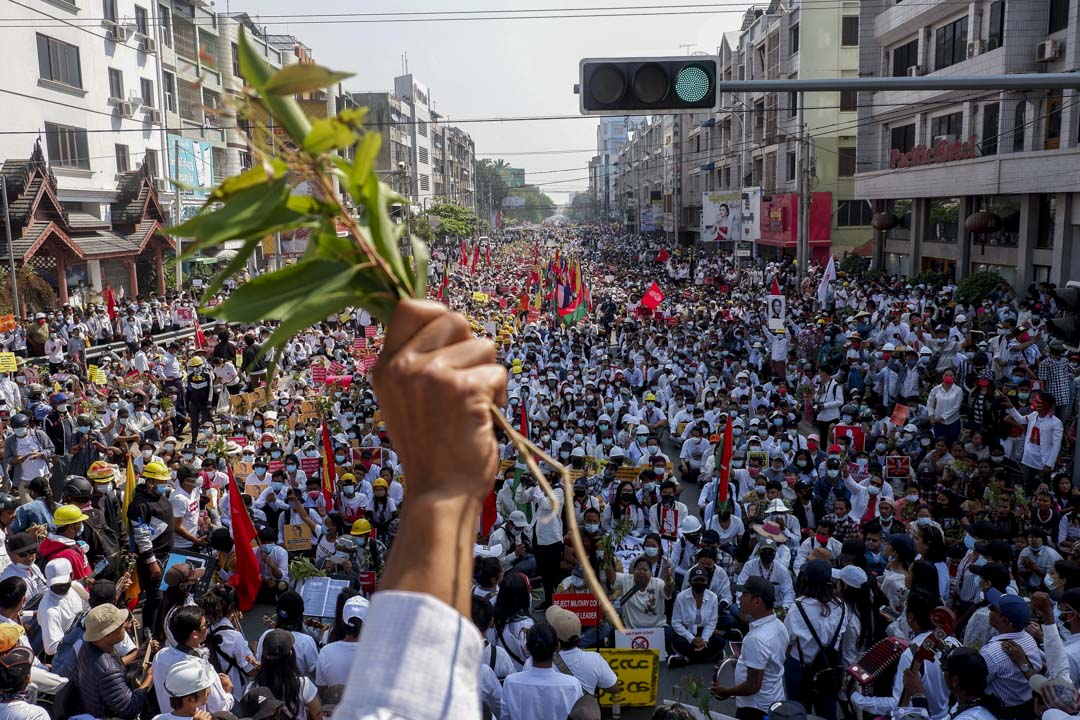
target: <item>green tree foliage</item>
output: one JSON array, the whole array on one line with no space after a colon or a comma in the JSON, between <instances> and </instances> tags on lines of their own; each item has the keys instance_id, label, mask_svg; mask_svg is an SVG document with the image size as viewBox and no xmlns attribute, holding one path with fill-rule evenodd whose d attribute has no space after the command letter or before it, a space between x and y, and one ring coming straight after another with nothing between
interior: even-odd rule
<instances>
[{"instance_id":1,"label":"green tree foliage","mask_svg":"<svg viewBox=\"0 0 1080 720\"><path fill-rule=\"evenodd\" d=\"M452 238L466 238L474 236L478 232L480 221L478 217L472 210L451 203L440 203L429 209L426 214L432 218L439 218L438 222L433 224L434 236L441 239Z\"/></svg>"},{"instance_id":2,"label":"green tree foliage","mask_svg":"<svg viewBox=\"0 0 1080 720\"><path fill-rule=\"evenodd\" d=\"M574 196L567 214L570 220L574 222L590 222L596 220L595 206L589 196L583 193L579 193Z\"/></svg>"},{"instance_id":3,"label":"green tree foliage","mask_svg":"<svg viewBox=\"0 0 1080 720\"><path fill-rule=\"evenodd\" d=\"M554 202L536 186L528 185L523 187L513 189L510 193L511 202L515 198L519 198L523 205L516 207L511 206L501 208L504 224L515 224L523 222L540 223L546 218L554 214L556 207Z\"/></svg>"},{"instance_id":4,"label":"green tree foliage","mask_svg":"<svg viewBox=\"0 0 1080 720\"><path fill-rule=\"evenodd\" d=\"M500 175L498 168L506 165L505 161L500 160L497 162L490 159L483 159L476 163L475 183L478 205L483 208L488 208L489 191L492 208L500 208L504 199L509 195L510 191L504 180Z\"/></svg>"},{"instance_id":5,"label":"green tree foliage","mask_svg":"<svg viewBox=\"0 0 1080 720\"><path fill-rule=\"evenodd\" d=\"M957 290L957 299L965 303L980 302L1005 281L1001 275L995 272L985 270L972 273L958 283Z\"/></svg>"}]
</instances>

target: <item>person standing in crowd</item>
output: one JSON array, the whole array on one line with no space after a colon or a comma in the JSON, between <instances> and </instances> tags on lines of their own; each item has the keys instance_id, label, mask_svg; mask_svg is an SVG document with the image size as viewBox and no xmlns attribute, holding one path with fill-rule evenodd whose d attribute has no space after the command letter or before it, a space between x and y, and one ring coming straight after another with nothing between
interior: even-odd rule
<instances>
[{"instance_id":1,"label":"person standing in crowd","mask_svg":"<svg viewBox=\"0 0 1080 720\"><path fill-rule=\"evenodd\" d=\"M544 622L529 629L526 645L533 667L507 676L503 685L502 720L563 720L569 717L574 705L583 694L582 685L573 674L560 672L555 666L555 659L559 646L556 630Z\"/></svg>"}]
</instances>

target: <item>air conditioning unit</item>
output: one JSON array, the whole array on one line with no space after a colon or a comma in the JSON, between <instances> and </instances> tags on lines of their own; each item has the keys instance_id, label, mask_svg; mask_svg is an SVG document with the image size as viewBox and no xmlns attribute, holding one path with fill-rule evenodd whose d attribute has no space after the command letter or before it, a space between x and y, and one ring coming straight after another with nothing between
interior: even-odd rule
<instances>
[{"instance_id":1,"label":"air conditioning unit","mask_svg":"<svg viewBox=\"0 0 1080 720\"><path fill-rule=\"evenodd\" d=\"M142 107L144 103L143 99L139 95L132 91L129 95L127 102L136 108L136 109Z\"/></svg>"},{"instance_id":2,"label":"air conditioning unit","mask_svg":"<svg viewBox=\"0 0 1080 720\"><path fill-rule=\"evenodd\" d=\"M967 57L972 57L977 56L986 52L986 43L982 40L976 40L968 43L967 52Z\"/></svg>"},{"instance_id":3,"label":"air conditioning unit","mask_svg":"<svg viewBox=\"0 0 1080 720\"><path fill-rule=\"evenodd\" d=\"M125 101L121 98L113 96L109 96L107 99L107 105L115 107L119 105Z\"/></svg>"},{"instance_id":4,"label":"air conditioning unit","mask_svg":"<svg viewBox=\"0 0 1080 720\"><path fill-rule=\"evenodd\" d=\"M924 66L919 65L912 65L907 70L907 76L911 77L915 77L922 76L926 74Z\"/></svg>"},{"instance_id":5,"label":"air conditioning unit","mask_svg":"<svg viewBox=\"0 0 1080 720\"><path fill-rule=\"evenodd\" d=\"M162 120L162 115L160 111L154 108L147 107L145 109L147 122L154 124L161 124Z\"/></svg>"},{"instance_id":6,"label":"air conditioning unit","mask_svg":"<svg viewBox=\"0 0 1080 720\"><path fill-rule=\"evenodd\" d=\"M1037 52L1037 62L1048 62L1053 61L1059 58L1061 54L1061 44L1056 40L1051 39L1042 42L1038 45Z\"/></svg>"},{"instance_id":7,"label":"air conditioning unit","mask_svg":"<svg viewBox=\"0 0 1080 720\"><path fill-rule=\"evenodd\" d=\"M121 102L116 105L116 114L122 117L130 118L134 115L135 107L132 103L126 102Z\"/></svg>"},{"instance_id":8,"label":"air conditioning unit","mask_svg":"<svg viewBox=\"0 0 1080 720\"><path fill-rule=\"evenodd\" d=\"M142 40L141 49L144 53L151 54L157 54L157 44L155 39L147 37Z\"/></svg>"},{"instance_id":9,"label":"air conditioning unit","mask_svg":"<svg viewBox=\"0 0 1080 720\"><path fill-rule=\"evenodd\" d=\"M173 191L173 186L170 180L166 178L155 178L155 186L158 193L167 193Z\"/></svg>"},{"instance_id":10,"label":"air conditioning unit","mask_svg":"<svg viewBox=\"0 0 1080 720\"><path fill-rule=\"evenodd\" d=\"M129 37L129 28L125 26L114 23L110 21L106 21L107 25L107 38L116 43L126 43Z\"/></svg>"}]
</instances>

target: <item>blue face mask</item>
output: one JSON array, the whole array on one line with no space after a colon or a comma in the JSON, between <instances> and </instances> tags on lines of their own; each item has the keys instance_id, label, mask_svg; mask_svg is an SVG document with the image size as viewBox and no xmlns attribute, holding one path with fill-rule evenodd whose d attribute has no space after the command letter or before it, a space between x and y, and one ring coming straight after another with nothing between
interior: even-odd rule
<instances>
[{"instance_id":1,"label":"blue face mask","mask_svg":"<svg viewBox=\"0 0 1080 720\"><path fill-rule=\"evenodd\" d=\"M284 488L284 484L280 482L272 482L271 486L274 492L280 492Z\"/></svg>"},{"instance_id":2,"label":"blue face mask","mask_svg":"<svg viewBox=\"0 0 1080 720\"><path fill-rule=\"evenodd\" d=\"M163 483L161 484L157 484L155 487L157 494L161 495L165 495L168 490L168 484Z\"/></svg>"},{"instance_id":3,"label":"blue face mask","mask_svg":"<svg viewBox=\"0 0 1080 720\"><path fill-rule=\"evenodd\" d=\"M255 474L259 477L263 477L266 473L267 468L261 467L256 467L254 470Z\"/></svg>"},{"instance_id":4,"label":"blue face mask","mask_svg":"<svg viewBox=\"0 0 1080 720\"><path fill-rule=\"evenodd\" d=\"M967 549L970 550L974 549L975 543L975 538L969 534L965 534L964 540L964 544Z\"/></svg>"}]
</instances>

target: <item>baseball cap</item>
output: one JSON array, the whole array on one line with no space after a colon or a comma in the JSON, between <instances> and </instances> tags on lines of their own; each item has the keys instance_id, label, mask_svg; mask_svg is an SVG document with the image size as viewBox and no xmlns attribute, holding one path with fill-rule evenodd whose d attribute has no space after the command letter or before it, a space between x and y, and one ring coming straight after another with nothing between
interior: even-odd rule
<instances>
[{"instance_id":1,"label":"baseball cap","mask_svg":"<svg viewBox=\"0 0 1080 720\"><path fill-rule=\"evenodd\" d=\"M867 582L868 578L866 572L857 566L849 565L842 568L832 568L832 580L838 580L842 582L846 585L853 588L860 588Z\"/></svg>"},{"instance_id":2,"label":"baseball cap","mask_svg":"<svg viewBox=\"0 0 1080 720\"><path fill-rule=\"evenodd\" d=\"M773 538L767 537L762 537L757 540L757 547L759 550L764 549L777 549L777 542Z\"/></svg>"},{"instance_id":3,"label":"baseball cap","mask_svg":"<svg viewBox=\"0 0 1080 720\"><path fill-rule=\"evenodd\" d=\"M264 686L254 686L248 688L240 700L238 709L243 717L249 720L263 720L274 715L285 703L275 698L271 690Z\"/></svg>"},{"instance_id":4,"label":"baseball cap","mask_svg":"<svg viewBox=\"0 0 1080 720\"><path fill-rule=\"evenodd\" d=\"M51 586L68 583L72 581L72 567L70 561L65 558L57 558L48 562L45 573L47 585Z\"/></svg>"},{"instance_id":5,"label":"baseball cap","mask_svg":"<svg viewBox=\"0 0 1080 720\"><path fill-rule=\"evenodd\" d=\"M822 583L831 580L832 574L831 564L825 560L815 559L803 564L802 571L808 582L817 583Z\"/></svg>"},{"instance_id":6,"label":"baseball cap","mask_svg":"<svg viewBox=\"0 0 1080 720\"><path fill-rule=\"evenodd\" d=\"M751 576L747 578L746 582L740 585L735 585L733 589L740 592L748 593L753 596L765 600L767 605L775 602L775 589L771 582L762 577L756 576Z\"/></svg>"},{"instance_id":7,"label":"baseball cap","mask_svg":"<svg viewBox=\"0 0 1080 720\"><path fill-rule=\"evenodd\" d=\"M348 599L345 603L343 608L342 617L343 622L347 623L356 618L362 622L366 619L366 615L371 603L366 598L358 595Z\"/></svg>"},{"instance_id":8,"label":"baseball cap","mask_svg":"<svg viewBox=\"0 0 1080 720\"><path fill-rule=\"evenodd\" d=\"M1041 674L1035 674L1029 680L1030 686L1034 692L1038 693L1048 708L1064 711L1074 715L1080 705L1080 697L1072 683L1067 677L1049 678Z\"/></svg>"},{"instance_id":9,"label":"baseball cap","mask_svg":"<svg viewBox=\"0 0 1080 720\"><path fill-rule=\"evenodd\" d=\"M8 554L13 555L27 552L31 550L35 550L39 547L39 543L35 536L28 532L21 532L8 536L5 543Z\"/></svg>"},{"instance_id":10,"label":"baseball cap","mask_svg":"<svg viewBox=\"0 0 1080 720\"><path fill-rule=\"evenodd\" d=\"M915 558L916 552L913 540L907 534L901 533L892 533L887 538L885 542L893 548L900 560L907 562L912 562Z\"/></svg>"},{"instance_id":11,"label":"baseball cap","mask_svg":"<svg viewBox=\"0 0 1080 720\"><path fill-rule=\"evenodd\" d=\"M694 579L701 578L708 580L708 573L704 568L695 566L689 572L688 579L691 583Z\"/></svg>"},{"instance_id":12,"label":"baseball cap","mask_svg":"<svg viewBox=\"0 0 1080 720\"><path fill-rule=\"evenodd\" d=\"M1026 627L1031 617L1027 603L1021 597L1014 595L1004 594L992 587L985 595L991 606L998 610L1010 623L1014 627L1020 630Z\"/></svg>"},{"instance_id":13,"label":"baseball cap","mask_svg":"<svg viewBox=\"0 0 1080 720\"><path fill-rule=\"evenodd\" d=\"M185 581L192 580L199 580L205 573L205 568L195 568L190 563L183 562L172 566L164 573L164 582L170 587L174 587Z\"/></svg>"},{"instance_id":14,"label":"baseball cap","mask_svg":"<svg viewBox=\"0 0 1080 720\"><path fill-rule=\"evenodd\" d=\"M123 625L128 616L128 612L119 608L112 604L102 604L91 609L84 618L84 640L91 642L100 640L116 630Z\"/></svg>"},{"instance_id":15,"label":"baseball cap","mask_svg":"<svg viewBox=\"0 0 1080 720\"><path fill-rule=\"evenodd\" d=\"M182 660L171 667L164 681L164 688L170 697L184 697L196 693L213 686L214 676L207 661L200 658L191 658Z\"/></svg>"},{"instance_id":16,"label":"baseball cap","mask_svg":"<svg viewBox=\"0 0 1080 720\"><path fill-rule=\"evenodd\" d=\"M545 613L545 618L555 631L560 642L569 642L581 636L581 625L580 620L577 615L562 607L555 605L551 605Z\"/></svg>"},{"instance_id":17,"label":"baseball cap","mask_svg":"<svg viewBox=\"0 0 1080 720\"><path fill-rule=\"evenodd\" d=\"M1008 586L1010 579L1010 572L1008 567L1001 563L993 562L988 562L982 565L972 565L968 568L971 573L984 579L994 588L1001 592Z\"/></svg>"},{"instance_id":18,"label":"baseball cap","mask_svg":"<svg viewBox=\"0 0 1080 720\"><path fill-rule=\"evenodd\" d=\"M274 629L267 634L263 643L263 657L271 659L281 659L286 657L293 649L295 641L290 631L279 629Z\"/></svg>"},{"instance_id":19,"label":"baseball cap","mask_svg":"<svg viewBox=\"0 0 1080 720\"><path fill-rule=\"evenodd\" d=\"M807 712L804 706L800 703L795 701L786 700L774 703L769 707L768 716L771 720L807 720Z\"/></svg>"},{"instance_id":20,"label":"baseball cap","mask_svg":"<svg viewBox=\"0 0 1080 720\"><path fill-rule=\"evenodd\" d=\"M516 509L515 511L511 512L508 518L509 522L520 528L527 526L528 522L524 512Z\"/></svg>"},{"instance_id":21,"label":"baseball cap","mask_svg":"<svg viewBox=\"0 0 1080 720\"><path fill-rule=\"evenodd\" d=\"M33 654L30 649L20 645L12 648L0 656L0 691L11 692L21 690L28 678L33 664Z\"/></svg>"}]
</instances>

